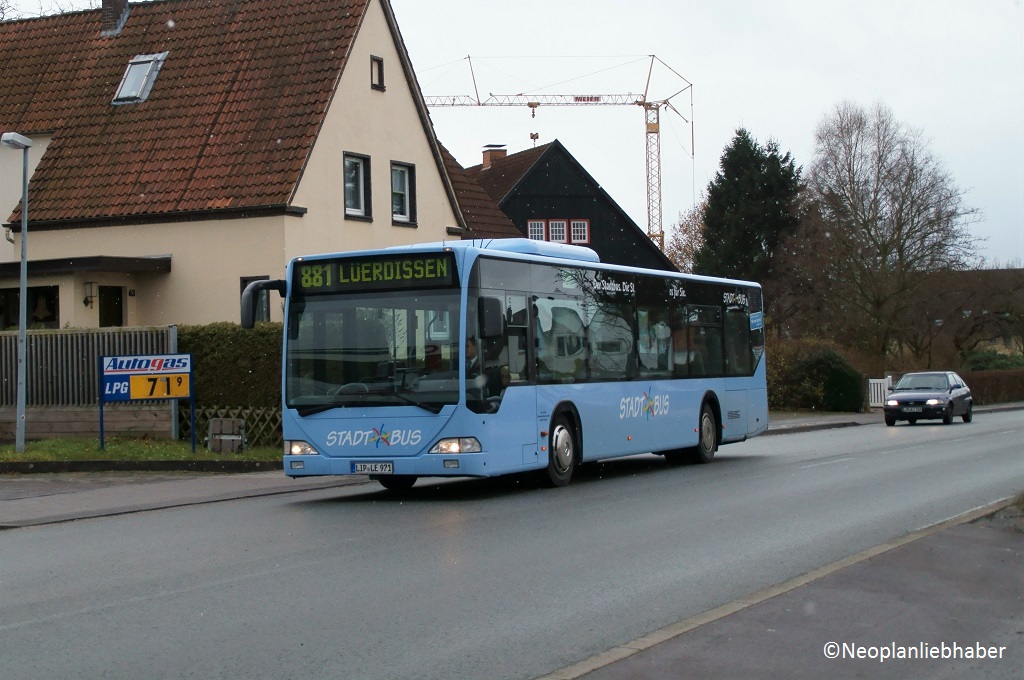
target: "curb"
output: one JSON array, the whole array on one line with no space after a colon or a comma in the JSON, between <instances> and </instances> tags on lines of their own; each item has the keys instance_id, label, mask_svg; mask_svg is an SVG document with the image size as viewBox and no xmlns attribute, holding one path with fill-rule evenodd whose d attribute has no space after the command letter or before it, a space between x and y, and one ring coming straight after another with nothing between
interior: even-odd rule
<instances>
[{"instance_id":1,"label":"curb","mask_svg":"<svg viewBox=\"0 0 1024 680\"><path fill-rule=\"evenodd\" d=\"M47 473L96 472L212 472L235 473L272 471L283 469L283 461L226 461L210 460L180 461L173 460L163 461L114 461L95 460L91 461L47 461L25 462L0 462L0 474L10 473L23 474Z\"/></svg>"},{"instance_id":2,"label":"curb","mask_svg":"<svg viewBox=\"0 0 1024 680\"><path fill-rule=\"evenodd\" d=\"M279 480L267 486L232 489L188 495L172 495L161 500L159 493L150 500L127 502L122 505L100 505L85 509L58 511L48 515L41 515L0 523L0 531L72 522L81 520L120 516L146 512L234 501L245 499L284 495L366 484L370 482L366 476L354 476L340 477L323 477L297 484L294 480Z\"/></svg>"},{"instance_id":3,"label":"curb","mask_svg":"<svg viewBox=\"0 0 1024 680\"><path fill-rule=\"evenodd\" d=\"M779 435L809 432L828 429L835 429L859 426L866 424L853 421L840 421L840 422L808 424L804 425L784 426L774 429L770 426L761 436Z\"/></svg>"}]
</instances>

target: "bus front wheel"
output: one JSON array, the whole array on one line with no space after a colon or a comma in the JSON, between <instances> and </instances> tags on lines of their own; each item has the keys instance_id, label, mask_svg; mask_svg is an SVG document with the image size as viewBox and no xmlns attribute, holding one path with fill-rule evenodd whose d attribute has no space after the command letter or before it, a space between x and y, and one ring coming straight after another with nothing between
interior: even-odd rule
<instances>
[{"instance_id":1,"label":"bus front wheel","mask_svg":"<svg viewBox=\"0 0 1024 680\"><path fill-rule=\"evenodd\" d=\"M553 421L549 437L548 456L548 465L541 473L541 482L547 487L563 487L570 483L575 467L577 455L576 436L569 420L565 415L559 415Z\"/></svg>"},{"instance_id":2,"label":"bus front wheel","mask_svg":"<svg viewBox=\"0 0 1024 680\"><path fill-rule=\"evenodd\" d=\"M412 475L388 475L376 477L376 479L385 489L393 491L404 491L409 489L417 482L417 477Z\"/></svg>"}]
</instances>

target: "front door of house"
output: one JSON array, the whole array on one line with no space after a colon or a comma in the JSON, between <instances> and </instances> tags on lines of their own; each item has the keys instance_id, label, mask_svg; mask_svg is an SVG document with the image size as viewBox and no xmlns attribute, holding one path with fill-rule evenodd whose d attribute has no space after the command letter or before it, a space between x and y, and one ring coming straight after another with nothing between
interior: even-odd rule
<instances>
[{"instance_id":1,"label":"front door of house","mask_svg":"<svg viewBox=\"0 0 1024 680\"><path fill-rule=\"evenodd\" d=\"M123 326L125 322L124 317L124 295L122 287L114 286L99 286L99 323L100 327L116 327Z\"/></svg>"}]
</instances>

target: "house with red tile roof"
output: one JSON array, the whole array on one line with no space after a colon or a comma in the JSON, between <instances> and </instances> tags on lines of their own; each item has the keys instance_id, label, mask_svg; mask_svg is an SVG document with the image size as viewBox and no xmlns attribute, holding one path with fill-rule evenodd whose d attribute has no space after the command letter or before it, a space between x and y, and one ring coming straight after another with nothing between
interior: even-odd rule
<instances>
[{"instance_id":1,"label":"house with red tile roof","mask_svg":"<svg viewBox=\"0 0 1024 680\"><path fill-rule=\"evenodd\" d=\"M463 176L450 177L447 153L438 143L389 0L166 0L142 3L103 0L102 8L0 23L0 132L16 132L29 138L28 255L30 327L190 324L238 320L240 290L253 279L281 277L290 257L317 252L354 250L512 231ZM0 147L0 207L6 239L0 241L0 329L16 325L21 233L22 151ZM281 306L268 300L262 312L270 320L281 319ZM472 212L468 222L460 209L456 192L461 192Z\"/></svg>"}]
</instances>

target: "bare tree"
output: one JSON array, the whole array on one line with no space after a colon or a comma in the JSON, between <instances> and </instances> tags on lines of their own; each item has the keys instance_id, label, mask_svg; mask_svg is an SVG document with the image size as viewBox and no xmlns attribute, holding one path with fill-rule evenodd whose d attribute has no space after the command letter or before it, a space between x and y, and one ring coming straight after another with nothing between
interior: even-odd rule
<instances>
[{"instance_id":1,"label":"bare tree","mask_svg":"<svg viewBox=\"0 0 1024 680\"><path fill-rule=\"evenodd\" d=\"M19 16L13 4L12 0L0 0L0 20L14 19L19 18Z\"/></svg>"},{"instance_id":2,"label":"bare tree","mask_svg":"<svg viewBox=\"0 0 1024 680\"><path fill-rule=\"evenodd\" d=\"M13 0L0 0L0 20L45 16L70 12L92 9L100 6L102 0L36 0L34 8L19 12L15 6Z\"/></svg>"},{"instance_id":3,"label":"bare tree","mask_svg":"<svg viewBox=\"0 0 1024 680\"><path fill-rule=\"evenodd\" d=\"M667 257L683 272L691 272L695 254L703 244L704 215L707 205L707 199L704 195L699 202L685 213L679 213L679 222L672 226L666 250Z\"/></svg>"},{"instance_id":4,"label":"bare tree","mask_svg":"<svg viewBox=\"0 0 1024 680\"><path fill-rule=\"evenodd\" d=\"M910 306L921 304L928 291L943 291L942 273L965 269L976 261L978 240L971 236L968 227L979 214L964 203L964 195L937 158L930 153L919 132L895 120L890 110L879 104L869 111L845 101L817 126L815 154L807 178L810 198L815 202L818 222L815 226L813 247L820 272L805 272L830 293L824 302L834 327L883 361L892 344L901 339Z\"/></svg>"}]
</instances>

